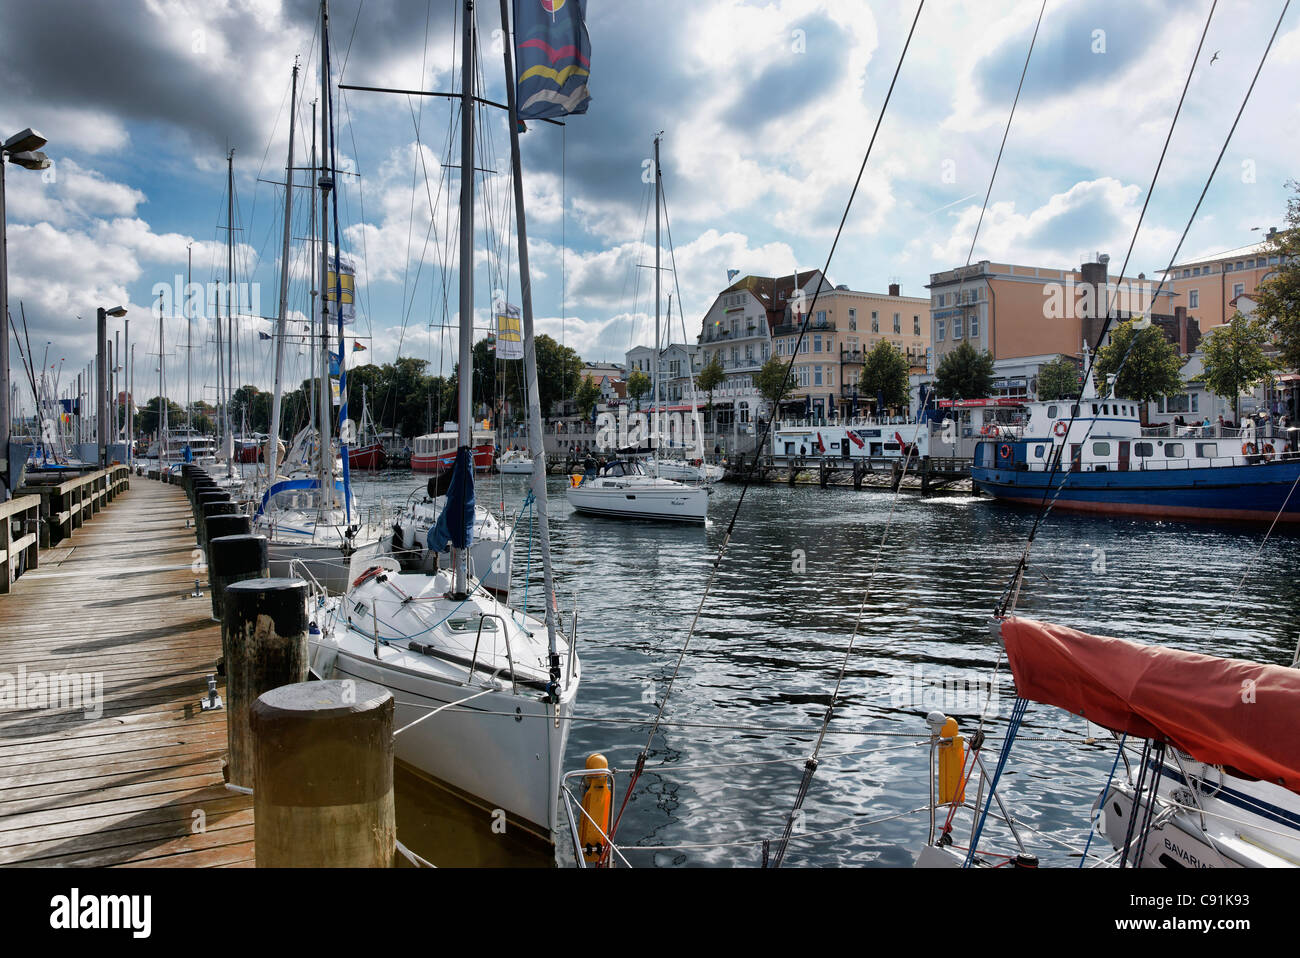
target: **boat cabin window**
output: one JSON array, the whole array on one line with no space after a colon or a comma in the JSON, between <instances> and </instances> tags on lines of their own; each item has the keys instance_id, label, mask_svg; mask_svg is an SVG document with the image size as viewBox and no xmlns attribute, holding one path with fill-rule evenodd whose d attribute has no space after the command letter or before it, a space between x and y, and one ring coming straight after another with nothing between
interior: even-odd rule
<instances>
[{"instance_id":1,"label":"boat cabin window","mask_svg":"<svg viewBox=\"0 0 1300 958\"><path fill-rule=\"evenodd\" d=\"M1053 419L1057 418L1057 405L1050 405L1047 409L1047 414L1048 418Z\"/></svg>"},{"instance_id":2,"label":"boat cabin window","mask_svg":"<svg viewBox=\"0 0 1300 958\"><path fill-rule=\"evenodd\" d=\"M1164 445L1164 451L1167 458L1180 458L1184 456L1184 447L1182 443L1175 443L1171 442Z\"/></svg>"},{"instance_id":3,"label":"boat cabin window","mask_svg":"<svg viewBox=\"0 0 1300 958\"><path fill-rule=\"evenodd\" d=\"M1035 458L1043 458L1045 450L1045 446L1041 444L1035 446L1034 454Z\"/></svg>"},{"instance_id":4,"label":"boat cabin window","mask_svg":"<svg viewBox=\"0 0 1300 958\"><path fill-rule=\"evenodd\" d=\"M1139 458L1151 457L1154 452L1154 447L1152 443L1148 442L1138 442L1134 444L1134 455Z\"/></svg>"},{"instance_id":5,"label":"boat cabin window","mask_svg":"<svg viewBox=\"0 0 1300 958\"><path fill-rule=\"evenodd\" d=\"M1196 443L1197 456L1203 458L1214 458L1217 454L1217 443Z\"/></svg>"},{"instance_id":6,"label":"boat cabin window","mask_svg":"<svg viewBox=\"0 0 1300 958\"><path fill-rule=\"evenodd\" d=\"M1093 451L1094 455L1102 457L1108 457L1110 454L1110 442L1093 442Z\"/></svg>"},{"instance_id":7,"label":"boat cabin window","mask_svg":"<svg viewBox=\"0 0 1300 958\"><path fill-rule=\"evenodd\" d=\"M1077 418L1079 414L1079 405L1075 404L1071 406L1071 417Z\"/></svg>"},{"instance_id":8,"label":"boat cabin window","mask_svg":"<svg viewBox=\"0 0 1300 958\"><path fill-rule=\"evenodd\" d=\"M896 443L885 443L883 448L886 453L894 452L895 453L900 451L900 446Z\"/></svg>"},{"instance_id":9,"label":"boat cabin window","mask_svg":"<svg viewBox=\"0 0 1300 958\"><path fill-rule=\"evenodd\" d=\"M1092 404L1092 413L1094 416L1098 414L1099 409L1097 404Z\"/></svg>"}]
</instances>

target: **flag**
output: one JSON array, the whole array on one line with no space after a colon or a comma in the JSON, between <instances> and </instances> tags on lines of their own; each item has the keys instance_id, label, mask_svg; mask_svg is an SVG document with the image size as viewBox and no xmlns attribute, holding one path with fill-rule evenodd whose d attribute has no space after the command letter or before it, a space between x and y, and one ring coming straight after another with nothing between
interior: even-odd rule
<instances>
[{"instance_id":1,"label":"flag","mask_svg":"<svg viewBox=\"0 0 1300 958\"><path fill-rule=\"evenodd\" d=\"M739 273L740 271L736 269L729 269L727 272L728 283L730 284Z\"/></svg>"},{"instance_id":2,"label":"flag","mask_svg":"<svg viewBox=\"0 0 1300 958\"><path fill-rule=\"evenodd\" d=\"M339 376L340 372L339 365L339 355L329 350L329 374L335 377Z\"/></svg>"},{"instance_id":3,"label":"flag","mask_svg":"<svg viewBox=\"0 0 1300 958\"><path fill-rule=\"evenodd\" d=\"M335 258L330 256L328 262L326 300L331 322L337 323L339 317L338 307L333 304L341 302L342 320L345 325L355 321L355 268L351 260L340 255L338 259L338 273L334 270Z\"/></svg>"},{"instance_id":4,"label":"flag","mask_svg":"<svg viewBox=\"0 0 1300 958\"><path fill-rule=\"evenodd\" d=\"M585 113L590 99L587 83L590 65L590 41L585 25L585 0L514 0L517 88L517 114L520 119L552 118Z\"/></svg>"},{"instance_id":5,"label":"flag","mask_svg":"<svg viewBox=\"0 0 1300 958\"><path fill-rule=\"evenodd\" d=\"M271 340L272 336L268 333L262 331L258 331L258 336L259 340Z\"/></svg>"},{"instance_id":6,"label":"flag","mask_svg":"<svg viewBox=\"0 0 1300 958\"><path fill-rule=\"evenodd\" d=\"M521 313L519 308L506 304L504 312L497 315L497 333L495 348L497 358L504 360L515 360L524 358L522 335Z\"/></svg>"},{"instance_id":7,"label":"flag","mask_svg":"<svg viewBox=\"0 0 1300 958\"><path fill-rule=\"evenodd\" d=\"M354 340L353 345L353 352L364 351L368 348L358 341Z\"/></svg>"}]
</instances>

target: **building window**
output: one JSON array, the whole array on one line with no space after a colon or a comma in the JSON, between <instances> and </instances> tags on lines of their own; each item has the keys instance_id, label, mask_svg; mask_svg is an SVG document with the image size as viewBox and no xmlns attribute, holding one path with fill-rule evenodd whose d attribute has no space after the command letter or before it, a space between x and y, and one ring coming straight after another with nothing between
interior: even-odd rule
<instances>
[{"instance_id":1,"label":"building window","mask_svg":"<svg viewBox=\"0 0 1300 958\"><path fill-rule=\"evenodd\" d=\"M1199 300L1199 289L1194 289L1189 291L1188 307L1192 309L1199 308L1200 303Z\"/></svg>"},{"instance_id":2,"label":"building window","mask_svg":"<svg viewBox=\"0 0 1300 958\"><path fill-rule=\"evenodd\" d=\"M945 338L945 321L941 319L936 321L935 326L935 338L937 342L943 342Z\"/></svg>"},{"instance_id":3,"label":"building window","mask_svg":"<svg viewBox=\"0 0 1300 958\"><path fill-rule=\"evenodd\" d=\"M872 311L871 316L871 333L879 333L879 320L877 311Z\"/></svg>"},{"instance_id":4,"label":"building window","mask_svg":"<svg viewBox=\"0 0 1300 958\"><path fill-rule=\"evenodd\" d=\"M825 327L827 322L826 311L820 309L817 313L817 325L820 327Z\"/></svg>"},{"instance_id":5,"label":"building window","mask_svg":"<svg viewBox=\"0 0 1300 958\"><path fill-rule=\"evenodd\" d=\"M1242 283L1235 283L1233 286L1233 298L1244 295L1245 289L1245 285Z\"/></svg>"},{"instance_id":6,"label":"building window","mask_svg":"<svg viewBox=\"0 0 1300 958\"><path fill-rule=\"evenodd\" d=\"M849 308L848 312L849 330L857 330L856 319L856 308Z\"/></svg>"},{"instance_id":7,"label":"building window","mask_svg":"<svg viewBox=\"0 0 1300 958\"><path fill-rule=\"evenodd\" d=\"M893 315L893 330L895 334L901 333L901 319L900 314L896 312Z\"/></svg>"},{"instance_id":8,"label":"building window","mask_svg":"<svg viewBox=\"0 0 1300 958\"><path fill-rule=\"evenodd\" d=\"M952 322L952 336L953 340L957 340L963 338L963 324L962 317L958 316L954 316Z\"/></svg>"},{"instance_id":9,"label":"building window","mask_svg":"<svg viewBox=\"0 0 1300 958\"><path fill-rule=\"evenodd\" d=\"M813 336L814 347L813 345L813 351L817 353L822 352L822 336L819 334Z\"/></svg>"},{"instance_id":10,"label":"building window","mask_svg":"<svg viewBox=\"0 0 1300 958\"><path fill-rule=\"evenodd\" d=\"M815 366L813 376L813 385L819 386L823 384L822 366Z\"/></svg>"},{"instance_id":11,"label":"building window","mask_svg":"<svg viewBox=\"0 0 1300 958\"><path fill-rule=\"evenodd\" d=\"M974 314L970 316L969 329L969 339L978 339L979 335L979 326L980 322L978 314Z\"/></svg>"},{"instance_id":12,"label":"building window","mask_svg":"<svg viewBox=\"0 0 1300 958\"><path fill-rule=\"evenodd\" d=\"M919 315L914 315L913 320L914 336L921 336L921 325Z\"/></svg>"}]
</instances>

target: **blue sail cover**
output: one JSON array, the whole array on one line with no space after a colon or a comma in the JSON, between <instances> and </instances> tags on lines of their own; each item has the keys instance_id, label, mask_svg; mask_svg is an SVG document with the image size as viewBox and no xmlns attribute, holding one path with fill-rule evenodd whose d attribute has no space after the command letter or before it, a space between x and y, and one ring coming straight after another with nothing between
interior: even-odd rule
<instances>
[{"instance_id":1,"label":"blue sail cover","mask_svg":"<svg viewBox=\"0 0 1300 958\"><path fill-rule=\"evenodd\" d=\"M475 498L473 474L473 453L471 447L461 447L457 453L444 507L435 525L428 533L427 543L430 550L439 553L446 550L449 543L457 549L466 549L473 543L473 527L475 515Z\"/></svg>"}]
</instances>

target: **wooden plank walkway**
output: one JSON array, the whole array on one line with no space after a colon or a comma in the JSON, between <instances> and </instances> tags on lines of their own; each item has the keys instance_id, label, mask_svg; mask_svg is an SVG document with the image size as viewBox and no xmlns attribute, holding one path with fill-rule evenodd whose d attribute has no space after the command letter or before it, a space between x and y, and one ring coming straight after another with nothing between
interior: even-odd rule
<instances>
[{"instance_id":1,"label":"wooden plank walkway","mask_svg":"<svg viewBox=\"0 0 1300 958\"><path fill-rule=\"evenodd\" d=\"M220 627L212 619L205 572L202 576L203 599L192 598L194 535L185 525L190 512L182 487L134 477L130 489L56 548L41 552L39 568L21 577L0 601L0 692L14 693L15 682L25 674L29 706L37 673L66 680L102 680L102 716L88 717L83 708L17 708L0 700L0 865L99 866L251 866L254 860L252 798L225 789L221 769L226 743L226 711L202 712L198 705L221 650Z\"/></svg>"}]
</instances>

